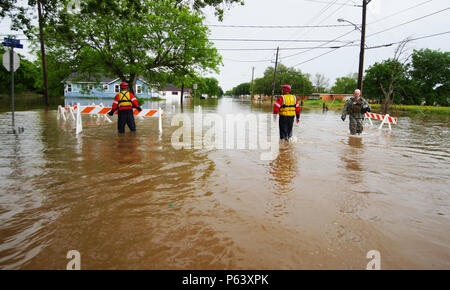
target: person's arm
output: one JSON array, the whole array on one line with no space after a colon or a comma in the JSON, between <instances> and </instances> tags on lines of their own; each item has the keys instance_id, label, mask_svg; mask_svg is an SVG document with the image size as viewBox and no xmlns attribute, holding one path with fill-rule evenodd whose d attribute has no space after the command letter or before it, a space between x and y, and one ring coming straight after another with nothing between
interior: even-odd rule
<instances>
[{"instance_id":1,"label":"person's arm","mask_svg":"<svg viewBox=\"0 0 450 290\"><path fill-rule=\"evenodd\" d=\"M368 112L371 112L371 108L368 102L364 99L363 100L362 114L363 112L364 114Z\"/></svg>"},{"instance_id":2,"label":"person's arm","mask_svg":"<svg viewBox=\"0 0 450 290\"><path fill-rule=\"evenodd\" d=\"M130 99L132 103L133 107L137 108L139 110L137 111L142 111L142 109L138 104L137 98L130 92Z\"/></svg>"},{"instance_id":3,"label":"person's arm","mask_svg":"<svg viewBox=\"0 0 450 290\"><path fill-rule=\"evenodd\" d=\"M114 99L111 111L108 113L111 117L117 109L118 107L119 95L118 93L115 97L115 99Z\"/></svg>"},{"instance_id":4,"label":"person's arm","mask_svg":"<svg viewBox=\"0 0 450 290\"><path fill-rule=\"evenodd\" d=\"M348 100L345 104L345 105L342 112L341 118L344 122L346 118L346 117L349 104L350 101Z\"/></svg>"},{"instance_id":5,"label":"person's arm","mask_svg":"<svg viewBox=\"0 0 450 290\"><path fill-rule=\"evenodd\" d=\"M273 113L274 115L278 114L280 109L283 104L283 102L282 97L279 97L275 103L274 106Z\"/></svg>"}]
</instances>

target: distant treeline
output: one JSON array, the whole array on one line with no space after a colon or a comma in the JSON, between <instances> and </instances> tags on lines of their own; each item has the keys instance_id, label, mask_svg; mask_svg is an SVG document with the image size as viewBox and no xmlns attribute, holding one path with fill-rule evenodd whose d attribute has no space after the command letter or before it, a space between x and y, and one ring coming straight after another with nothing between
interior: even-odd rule
<instances>
[{"instance_id":1,"label":"distant treeline","mask_svg":"<svg viewBox=\"0 0 450 290\"><path fill-rule=\"evenodd\" d=\"M366 70L363 83L363 94L366 99L376 100L383 104L388 93L392 103L396 104L415 105L421 104L446 106L450 106L450 52L442 52L438 50L422 49L414 51L407 61L402 62L397 59L388 59L379 63L375 63ZM334 85L329 89L327 79L322 74L317 74L312 78L310 74L304 74L299 70L279 64L275 89L275 95L280 94L281 84L290 84L295 95L308 95L315 93L352 94L357 85L357 73L337 78ZM255 79L253 87L254 94L272 95L272 87L274 67L268 67L264 73L264 77ZM229 95L251 95L251 83L247 82L239 85L225 93Z\"/></svg>"}]
</instances>

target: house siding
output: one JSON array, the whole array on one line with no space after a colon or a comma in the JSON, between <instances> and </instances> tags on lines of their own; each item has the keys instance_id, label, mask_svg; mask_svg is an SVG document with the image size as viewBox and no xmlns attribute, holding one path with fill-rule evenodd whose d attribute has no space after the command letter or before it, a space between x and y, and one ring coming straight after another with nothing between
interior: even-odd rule
<instances>
[{"instance_id":1,"label":"house siding","mask_svg":"<svg viewBox=\"0 0 450 290\"><path fill-rule=\"evenodd\" d=\"M113 99L117 93L115 90L115 85L120 85L121 81L118 80L108 84L104 83L97 84L93 83L73 82L67 81L65 85L64 96L68 98L98 98ZM136 93L135 95L140 98L150 98L155 93L152 93L150 87L146 83L139 79L137 79L135 91L137 91L137 87L138 85L142 86L142 93L138 94ZM72 88L71 92L68 92L68 84L72 84ZM86 90L88 85L92 85L93 89L90 91ZM103 85L108 85L108 89L103 91Z\"/></svg>"}]
</instances>

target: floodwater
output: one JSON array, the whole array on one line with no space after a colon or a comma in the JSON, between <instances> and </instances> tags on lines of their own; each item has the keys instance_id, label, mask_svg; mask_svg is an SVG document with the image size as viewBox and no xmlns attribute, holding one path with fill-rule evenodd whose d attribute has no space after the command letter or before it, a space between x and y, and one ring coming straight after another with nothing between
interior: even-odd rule
<instances>
[{"instance_id":1,"label":"floodwater","mask_svg":"<svg viewBox=\"0 0 450 290\"><path fill-rule=\"evenodd\" d=\"M180 126L171 126L171 120L180 108L167 106L163 120L163 134L159 136L156 118L137 120L138 131L120 136L116 133L116 118L112 124L83 115L83 132L76 137L73 123L56 119L56 111L34 110L16 113L17 123L26 130L18 136L5 134L10 124L10 114L0 113L0 269L65 269L69 259L65 258L69 249L81 252L81 269L365 269L370 260L365 256L371 249L381 252L381 269L450 269L450 157L449 118L425 116L401 117L392 132L368 127L361 138L348 137L348 121L342 123L337 112L308 111L303 113L301 124L293 127L297 142L280 144L278 157L273 160L261 160L259 149L173 149L171 136ZM270 108L223 98L217 102L201 103L203 113L269 113ZM186 105L183 114L193 118L193 105Z\"/></svg>"}]
</instances>

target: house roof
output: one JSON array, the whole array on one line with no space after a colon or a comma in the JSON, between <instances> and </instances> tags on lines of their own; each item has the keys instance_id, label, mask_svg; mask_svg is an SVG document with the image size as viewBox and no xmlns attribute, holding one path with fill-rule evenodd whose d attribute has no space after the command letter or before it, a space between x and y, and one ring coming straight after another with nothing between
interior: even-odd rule
<instances>
[{"instance_id":1,"label":"house roof","mask_svg":"<svg viewBox=\"0 0 450 290\"><path fill-rule=\"evenodd\" d=\"M166 88L163 89L163 91L181 91L181 88L178 88L174 85L169 83L166 87ZM188 88L184 88L184 91L189 91L192 89Z\"/></svg>"},{"instance_id":2,"label":"house roof","mask_svg":"<svg viewBox=\"0 0 450 290\"><path fill-rule=\"evenodd\" d=\"M96 76L91 76L87 77L79 73L73 73L70 75L64 80L67 81L65 82L74 80L76 82L91 82L96 83L94 82L100 81L100 83L109 83L113 81L118 78L108 77L100 74Z\"/></svg>"},{"instance_id":3,"label":"house roof","mask_svg":"<svg viewBox=\"0 0 450 290\"><path fill-rule=\"evenodd\" d=\"M87 77L79 73L72 73L71 75L64 80L64 82L68 82L73 81L81 83L95 83L99 81L101 83L106 84L110 84L120 79L116 77L110 77L100 74L96 76L91 76ZM138 79L148 84L150 83L146 80L146 79L142 77L138 77Z\"/></svg>"}]
</instances>

